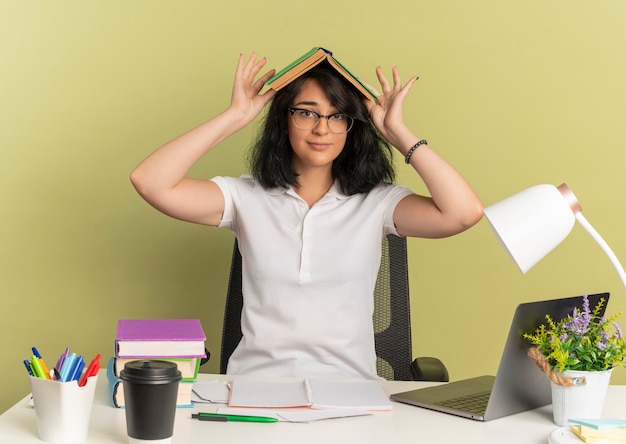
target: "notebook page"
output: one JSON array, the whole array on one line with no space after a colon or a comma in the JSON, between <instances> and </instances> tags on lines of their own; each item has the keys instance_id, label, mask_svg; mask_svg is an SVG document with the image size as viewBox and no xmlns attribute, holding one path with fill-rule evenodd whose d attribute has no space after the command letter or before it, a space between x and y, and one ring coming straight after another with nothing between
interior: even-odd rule
<instances>
[{"instance_id":1,"label":"notebook page","mask_svg":"<svg viewBox=\"0 0 626 444\"><path fill-rule=\"evenodd\" d=\"M308 381L312 395L312 403L310 407L324 409L351 409L374 410L391 410L393 405L379 383L372 381L344 382L315 379L311 379Z\"/></svg>"},{"instance_id":2,"label":"notebook page","mask_svg":"<svg viewBox=\"0 0 626 444\"><path fill-rule=\"evenodd\" d=\"M310 405L307 387L304 380L286 381L276 381L260 379L245 379L234 379L231 384L231 391L228 405L231 407L266 407L270 408L293 407L301 407Z\"/></svg>"},{"instance_id":3,"label":"notebook page","mask_svg":"<svg viewBox=\"0 0 626 444\"><path fill-rule=\"evenodd\" d=\"M229 394L230 390L227 383L216 380L203 382L194 382L192 388L192 401L203 403L213 403L224 404L228 402Z\"/></svg>"}]
</instances>

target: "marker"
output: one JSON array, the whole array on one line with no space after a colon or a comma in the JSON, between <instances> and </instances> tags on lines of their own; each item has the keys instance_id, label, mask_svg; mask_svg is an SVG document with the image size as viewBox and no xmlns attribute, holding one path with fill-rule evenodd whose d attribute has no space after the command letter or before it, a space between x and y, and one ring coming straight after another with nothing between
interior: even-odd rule
<instances>
[{"instance_id":1,"label":"marker","mask_svg":"<svg viewBox=\"0 0 626 444\"><path fill-rule=\"evenodd\" d=\"M192 414L192 418L204 421L227 422L231 421L236 422L258 422L269 423L278 422L278 418L259 416L235 415L226 414L208 413L201 412Z\"/></svg>"},{"instance_id":2,"label":"marker","mask_svg":"<svg viewBox=\"0 0 626 444\"><path fill-rule=\"evenodd\" d=\"M23 359L25 360L23 361L28 373L29 373L30 376L35 376L32 370L30 363L27 359Z\"/></svg>"},{"instance_id":3,"label":"marker","mask_svg":"<svg viewBox=\"0 0 626 444\"><path fill-rule=\"evenodd\" d=\"M36 347L32 347L33 354L37 357L40 363L44 373L46 379L51 379L50 372L43 359Z\"/></svg>"},{"instance_id":4,"label":"marker","mask_svg":"<svg viewBox=\"0 0 626 444\"><path fill-rule=\"evenodd\" d=\"M73 367L70 371L68 375L68 379L66 380L71 381L78 380L83 369L85 365L83 355L79 356L75 363Z\"/></svg>"},{"instance_id":5,"label":"marker","mask_svg":"<svg viewBox=\"0 0 626 444\"><path fill-rule=\"evenodd\" d=\"M71 371L74 367L74 365L77 359L76 353L72 352L71 355L64 360L61 370L60 369L61 382L67 382Z\"/></svg>"},{"instance_id":6,"label":"marker","mask_svg":"<svg viewBox=\"0 0 626 444\"><path fill-rule=\"evenodd\" d=\"M33 355L31 359L31 365L34 376L38 377L39 378L48 379L41 365L40 361L37 357Z\"/></svg>"},{"instance_id":7,"label":"marker","mask_svg":"<svg viewBox=\"0 0 626 444\"><path fill-rule=\"evenodd\" d=\"M101 358L101 354L99 352L94 359L90 363L87 369L82 377L79 382L79 387L85 386L89 377L94 376L99 371L100 367L99 362Z\"/></svg>"},{"instance_id":8,"label":"marker","mask_svg":"<svg viewBox=\"0 0 626 444\"><path fill-rule=\"evenodd\" d=\"M70 347L66 348L65 352L60 355L55 367L56 372L54 373L60 373L61 368L64 361L70 354Z\"/></svg>"}]
</instances>

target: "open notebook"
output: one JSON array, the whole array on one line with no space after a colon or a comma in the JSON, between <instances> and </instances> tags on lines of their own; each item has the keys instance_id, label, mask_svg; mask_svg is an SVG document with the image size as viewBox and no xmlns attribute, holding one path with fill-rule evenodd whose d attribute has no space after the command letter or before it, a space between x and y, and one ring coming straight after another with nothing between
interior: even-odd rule
<instances>
[{"instance_id":1,"label":"open notebook","mask_svg":"<svg viewBox=\"0 0 626 444\"><path fill-rule=\"evenodd\" d=\"M575 307L582 308L583 296L520 304L516 309L500 363L496 376L481 376L438 386L390 395L392 400L477 420L487 421L549 404L552 400L549 379L538 369L533 361L526 355L531 344L523 338L523 333L533 333L540 325L545 323L547 313L555 320L559 320L572 313ZM595 306L601 297L606 300L599 315L603 315L609 299L609 293L589 295L590 306Z\"/></svg>"},{"instance_id":2,"label":"open notebook","mask_svg":"<svg viewBox=\"0 0 626 444\"><path fill-rule=\"evenodd\" d=\"M374 381L337 381L318 379L277 380L268 379L234 378L231 384L230 398L228 403L228 407L261 408L280 408L307 407L315 409L384 410L392 410L392 404L380 384Z\"/></svg>"}]
</instances>

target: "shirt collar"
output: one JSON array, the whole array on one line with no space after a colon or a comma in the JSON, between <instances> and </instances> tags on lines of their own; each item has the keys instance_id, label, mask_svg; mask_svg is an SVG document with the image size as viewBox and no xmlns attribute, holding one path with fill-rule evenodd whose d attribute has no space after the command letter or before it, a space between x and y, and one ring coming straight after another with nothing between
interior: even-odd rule
<instances>
[{"instance_id":1,"label":"shirt collar","mask_svg":"<svg viewBox=\"0 0 626 444\"><path fill-rule=\"evenodd\" d=\"M346 200L349 196L342 193L341 188L337 179L335 179L334 183L326 194L319 201L334 200ZM266 193L273 196L277 196L283 194L287 194L296 197L300 198L293 188L294 187L289 186L288 188L280 187L273 188L264 190Z\"/></svg>"}]
</instances>

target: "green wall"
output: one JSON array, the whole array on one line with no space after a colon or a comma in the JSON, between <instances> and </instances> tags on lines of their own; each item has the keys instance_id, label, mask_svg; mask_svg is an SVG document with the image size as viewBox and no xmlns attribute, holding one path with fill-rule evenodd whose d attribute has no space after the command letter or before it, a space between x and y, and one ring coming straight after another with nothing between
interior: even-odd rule
<instances>
[{"instance_id":1,"label":"green wall","mask_svg":"<svg viewBox=\"0 0 626 444\"><path fill-rule=\"evenodd\" d=\"M363 1L315 2L297 6L288 1L62 1L0 0L0 285L3 362L0 381L0 412L30 391L21 361L35 344L51 362L67 345L91 358L98 352L111 357L116 320L125 317L200 317L207 334L207 346L215 354L204 371L217 372L223 305L232 240L230 232L178 222L159 214L137 196L127 178L132 167L157 146L219 112L228 104L231 82L238 54L255 50L269 58L269 66L279 68L313 46L327 46L364 80L375 84L374 67L380 63L388 74L395 63L405 78L418 73L420 78L406 103L406 119L415 130L467 177L487 205L534 184L567 182L581 201L587 218L626 262L626 206L619 192L626 190L624 117L626 113L626 3L621 0L595 2L572 0L509 2L482 0L470 2L400 0L386 7L364 8ZM495 371L514 308L519 302L602 291L614 293L608 311L626 310L626 291L605 256L580 226L552 254L524 276L506 256L483 219L474 229L451 239L409 241L415 355L436 355L445 361L454 379ZM252 127L223 144L193 171L199 177L239 174ZM422 192L418 176L398 159L399 181ZM625 370L615 370L613 382L626 383Z\"/></svg>"}]
</instances>

